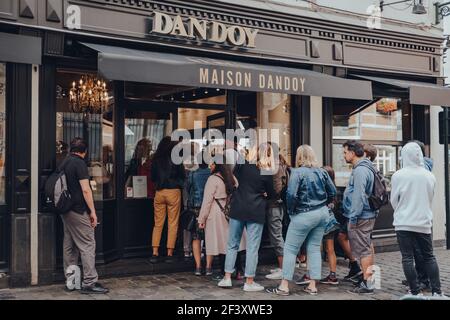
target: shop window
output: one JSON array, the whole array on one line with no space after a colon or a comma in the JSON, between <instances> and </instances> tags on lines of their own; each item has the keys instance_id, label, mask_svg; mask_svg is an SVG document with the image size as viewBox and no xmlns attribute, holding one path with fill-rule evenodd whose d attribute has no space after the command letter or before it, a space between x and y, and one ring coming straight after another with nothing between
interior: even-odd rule
<instances>
[{"instance_id":1,"label":"shop window","mask_svg":"<svg viewBox=\"0 0 450 320\"><path fill-rule=\"evenodd\" d=\"M290 164L292 159L291 150L291 98L288 94L270 93L246 93L238 96L237 111L237 129L241 129L246 130L252 128L262 133L261 129L267 129L267 140L278 143L280 153ZM239 142L242 148L246 148L247 144L245 140Z\"/></svg>"},{"instance_id":2,"label":"shop window","mask_svg":"<svg viewBox=\"0 0 450 320\"><path fill-rule=\"evenodd\" d=\"M1 63L0 64L0 205L5 204L5 198L6 176L5 170L6 150L6 65Z\"/></svg>"},{"instance_id":3,"label":"shop window","mask_svg":"<svg viewBox=\"0 0 450 320\"><path fill-rule=\"evenodd\" d=\"M352 106L338 110L333 115L333 139L377 140L396 141L403 141L402 122L402 111L399 107L399 101L396 99L389 99L385 98L369 106L363 110L359 110Z\"/></svg>"},{"instance_id":4,"label":"shop window","mask_svg":"<svg viewBox=\"0 0 450 320\"><path fill-rule=\"evenodd\" d=\"M85 91L89 94L90 86L95 84L86 84L88 76L95 80L97 75L87 73L71 71L58 71L57 76L56 101L56 157L57 166L64 160L70 150L70 141L76 137L80 137L86 140L88 144L88 151L86 159L90 175L90 182L93 192L95 201L113 199L115 195L114 182L115 177L114 170L114 135L113 114L114 102L112 88L113 83L107 83L100 80L100 87L106 88L104 95L105 102L97 108L95 103L91 101L91 108L85 104L83 109L80 104L71 103L71 90L74 85L79 88L80 80L84 79ZM84 93L74 93L73 94L83 95Z\"/></svg>"},{"instance_id":5,"label":"shop window","mask_svg":"<svg viewBox=\"0 0 450 320\"><path fill-rule=\"evenodd\" d=\"M358 140L365 144L373 144L377 149L377 156L374 162L376 166L389 180L394 172L399 169L399 154L402 144L409 139L410 107L408 103L400 99L390 98L383 98L377 102L364 107L356 106L346 100L335 100L333 111L333 167L336 173L336 184L339 188L347 186L351 171L351 166L345 162L343 155L343 149L342 145L346 140L351 139Z\"/></svg>"}]
</instances>

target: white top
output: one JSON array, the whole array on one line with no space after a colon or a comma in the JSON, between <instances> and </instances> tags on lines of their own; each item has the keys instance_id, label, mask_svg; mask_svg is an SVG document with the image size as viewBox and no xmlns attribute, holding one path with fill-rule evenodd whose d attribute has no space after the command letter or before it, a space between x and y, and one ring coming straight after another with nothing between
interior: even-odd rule
<instances>
[{"instance_id":1,"label":"white top","mask_svg":"<svg viewBox=\"0 0 450 320\"><path fill-rule=\"evenodd\" d=\"M423 167L424 161L422 151L418 144L414 143L407 143L401 152L402 164L402 169L396 172L392 177L391 203L394 209L394 226L396 231L409 231L428 234L431 234L432 221L433 217L432 208L432 204L436 182L434 175Z\"/></svg>"}]
</instances>

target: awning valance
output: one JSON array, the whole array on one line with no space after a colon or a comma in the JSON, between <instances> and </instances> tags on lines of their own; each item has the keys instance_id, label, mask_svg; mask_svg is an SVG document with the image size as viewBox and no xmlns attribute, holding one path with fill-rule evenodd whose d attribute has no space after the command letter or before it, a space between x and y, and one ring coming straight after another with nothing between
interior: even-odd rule
<instances>
[{"instance_id":1,"label":"awning valance","mask_svg":"<svg viewBox=\"0 0 450 320\"><path fill-rule=\"evenodd\" d=\"M356 77L361 79L373 81L373 82L392 87L398 89L404 89L409 91L409 99L411 104L423 105L446 106L450 106L450 88L445 87L430 83L413 81L402 80L385 78L359 75L353 75Z\"/></svg>"},{"instance_id":2,"label":"awning valance","mask_svg":"<svg viewBox=\"0 0 450 320\"><path fill-rule=\"evenodd\" d=\"M248 91L265 92L273 92L302 95L368 100L372 100L372 90L370 81L352 80L332 76L308 70L246 63L224 60L174 54L143 51L119 47L82 43L88 47L98 51L98 68L101 75L110 80L115 80L188 86L203 87Z\"/></svg>"},{"instance_id":3,"label":"awning valance","mask_svg":"<svg viewBox=\"0 0 450 320\"><path fill-rule=\"evenodd\" d=\"M8 62L30 64L36 64L40 65L42 58L42 42L41 38L7 33L0 33L0 62Z\"/></svg>"}]
</instances>

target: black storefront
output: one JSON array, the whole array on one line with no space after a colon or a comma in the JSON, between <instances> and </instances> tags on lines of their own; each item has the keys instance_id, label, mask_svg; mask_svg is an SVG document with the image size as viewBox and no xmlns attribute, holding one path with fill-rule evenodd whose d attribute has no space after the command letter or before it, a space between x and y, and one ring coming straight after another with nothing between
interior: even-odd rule
<instances>
[{"instance_id":1,"label":"black storefront","mask_svg":"<svg viewBox=\"0 0 450 320\"><path fill-rule=\"evenodd\" d=\"M154 150L159 140L174 129L183 128L194 134L194 120L202 120L202 133L207 129L265 128L280 130L283 154L293 163L296 148L303 143L312 144L320 154L323 165L332 165L341 177L341 190L349 171L341 163L339 147L345 139L355 137L380 147L379 166L390 172L395 170L401 145L412 138L424 141L430 151L430 105L441 105L450 98L439 77L440 39L373 31L348 25L331 26L329 22L243 8L231 8L223 4L213 8L207 1L171 1L164 4L157 1L142 1L149 5L139 6L133 2L117 4L106 1L63 1L55 10L57 17L47 17L42 26L23 26L20 21L30 19L20 13L15 21L0 21L0 32L22 43L23 34L41 44L42 63L39 67L39 133L37 154L32 145L32 64L37 65L41 61L32 61L27 65L6 60L12 51L2 47L0 62L6 61L7 102L6 205L0 207L2 234L0 269L8 273L10 286L30 285L34 274L39 284L62 280L62 222L46 210L41 192L35 201L32 194L31 172L33 155L38 156L38 188L42 188L46 178L65 155L70 138L83 135L89 142L89 165L100 224L96 232L99 270L101 274L113 275L190 270L190 263L182 262L172 265L148 263L146 259L151 255L151 235L153 223L153 209L147 186L137 178L146 175L145 168L131 174L130 162L137 157L139 141L146 141L149 154ZM70 103L71 89L84 86L88 75L105 83L108 99L99 112L78 110ZM386 250L396 242L392 240L392 208L384 208L377 223L375 235L379 241L379 250ZM77 5L86 17L79 29L71 30L66 19L71 5ZM214 31L202 29L203 22L212 28L217 21L232 31L222 39L214 38ZM172 20L160 25L154 23L157 14L169 16ZM179 234L176 253L183 254L183 234ZM32 248L33 236L38 240L37 248ZM263 251L269 248L264 239ZM320 106L320 117L314 116ZM39 206L33 213L33 203ZM176 22L179 15L183 25ZM34 228L33 215L37 216Z\"/></svg>"}]
</instances>

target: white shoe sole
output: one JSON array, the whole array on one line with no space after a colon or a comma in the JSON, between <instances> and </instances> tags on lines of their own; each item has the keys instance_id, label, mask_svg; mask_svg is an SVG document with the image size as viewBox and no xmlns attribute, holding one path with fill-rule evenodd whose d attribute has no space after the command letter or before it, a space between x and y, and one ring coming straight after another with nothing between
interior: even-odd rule
<instances>
[{"instance_id":1,"label":"white shoe sole","mask_svg":"<svg viewBox=\"0 0 450 320\"><path fill-rule=\"evenodd\" d=\"M260 292L265 290L265 288L263 287L260 289L248 289L244 288L243 291L248 292Z\"/></svg>"},{"instance_id":2,"label":"white shoe sole","mask_svg":"<svg viewBox=\"0 0 450 320\"><path fill-rule=\"evenodd\" d=\"M273 280L281 280L283 279L281 275L280 276L276 276L266 275L266 277L265 275L266 279Z\"/></svg>"}]
</instances>

